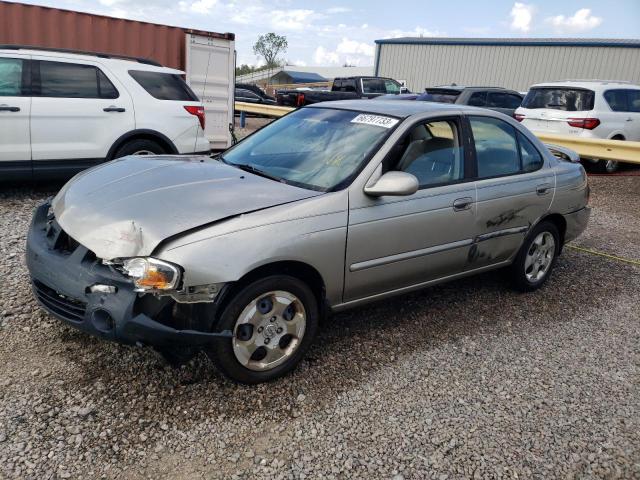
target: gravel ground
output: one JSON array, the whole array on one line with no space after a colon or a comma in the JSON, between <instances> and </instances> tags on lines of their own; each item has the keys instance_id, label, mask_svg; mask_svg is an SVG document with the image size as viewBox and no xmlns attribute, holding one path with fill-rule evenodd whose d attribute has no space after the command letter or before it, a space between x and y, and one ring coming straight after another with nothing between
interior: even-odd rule
<instances>
[{"instance_id":1,"label":"gravel ground","mask_svg":"<svg viewBox=\"0 0 640 480\"><path fill-rule=\"evenodd\" d=\"M560 259L550 282L539 292L526 295L513 293L501 275L494 273L445 285L341 314L324 324L309 357L295 373L275 383L253 387L236 386L221 378L202 356L176 371L165 366L151 351L115 345L94 339L65 326L38 309L31 295L23 256L25 236L33 206L55 192L54 188L0 189L0 273L5 287L0 295L0 477L13 478L328 478L640 478L640 267L568 249ZM593 220L580 245L640 260L640 178L597 178L592 179Z\"/></svg>"}]
</instances>

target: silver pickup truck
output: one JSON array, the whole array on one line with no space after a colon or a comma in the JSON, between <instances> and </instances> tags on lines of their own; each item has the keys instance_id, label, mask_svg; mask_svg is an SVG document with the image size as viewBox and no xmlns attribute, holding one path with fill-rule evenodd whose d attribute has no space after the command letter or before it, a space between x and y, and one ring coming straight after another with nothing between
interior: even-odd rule
<instances>
[{"instance_id":1,"label":"silver pickup truck","mask_svg":"<svg viewBox=\"0 0 640 480\"><path fill-rule=\"evenodd\" d=\"M96 336L128 344L153 346L173 361L183 361L203 349L225 375L240 383L257 383L285 375L300 361L314 338L321 315L500 267L509 267L514 288L531 292L545 283L564 244L576 238L587 226L589 189L585 172L570 151L558 152L559 159L522 125L502 114L478 108L434 103L366 100L333 102L302 108L268 125L217 157L132 156L116 160L76 175L53 200L36 209L28 237L27 261L37 299L47 311L71 325Z\"/></svg>"}]
</instances>

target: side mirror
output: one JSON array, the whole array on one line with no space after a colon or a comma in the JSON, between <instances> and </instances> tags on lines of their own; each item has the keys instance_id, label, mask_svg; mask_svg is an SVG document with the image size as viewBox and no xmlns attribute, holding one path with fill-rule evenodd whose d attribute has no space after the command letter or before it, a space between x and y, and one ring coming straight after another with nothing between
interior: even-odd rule
<instances>
[{"instance_id":1,"label":"side mirror","mask_svg":"<svg viewBox=\"0 0 640 480\"><path fill-rule=\"evenodd\" d=\"M578 153L566 147L561 146L553 144L544 144L551 152L554 156L562 160L568 161L574 163L580 163L580 157Z\"/></svg>"},{"instance_id":2,"label":"side mirror","mask_svg":"<svg viewBox=\"0 0 640 480\"><path fill-rule=\"evenodd\" d=\"M411 195L417 191L419 187L419 183L417 179L414 175L405 172L397 171L390 171L381 176L377 181L370 185L365 186L364 193L371 196L378 197L387 195L394 196L406 196Z\"/></svg>"}]
</instances>

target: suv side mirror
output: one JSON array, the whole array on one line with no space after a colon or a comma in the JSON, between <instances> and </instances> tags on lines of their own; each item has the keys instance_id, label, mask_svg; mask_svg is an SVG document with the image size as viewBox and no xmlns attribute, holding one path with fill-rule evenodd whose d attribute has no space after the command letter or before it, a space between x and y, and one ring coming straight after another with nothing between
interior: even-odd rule
<instances>
[{"instance_id":1,"label":"suv side mirror","mask_svg":"<svg viewBox=\"0 0 640 480\"><path fill-rule=\"evenodd\" d=\"M414 175L400 171L389 171L383 175L373 184L365 186L364 193L374 197L378 197L387 195L394 196L406 196L414 194L419 189L419 183L417 179Z\"/></svg>"}]
</instances>

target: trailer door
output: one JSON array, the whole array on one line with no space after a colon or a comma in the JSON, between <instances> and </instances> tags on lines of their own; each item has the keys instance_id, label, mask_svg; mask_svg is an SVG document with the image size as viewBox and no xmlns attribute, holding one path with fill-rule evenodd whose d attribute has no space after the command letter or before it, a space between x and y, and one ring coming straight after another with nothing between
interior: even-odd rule
<instances>
[{"instance_id":1,"label":"trailer door","mask_svg":"<svg viewBox=\"0 0 640 480\"><path fill-rule=\"evenodd\" d=\"M206 115L206 124L205 133L211 144L212 149L225 149L231 146L231 138L230 127L233 123L233 115L234 111L233 100L235 58L233 41L194 34L186 34L186 79L188 83L204 104Z\"/></svg>"}]
</instances>

